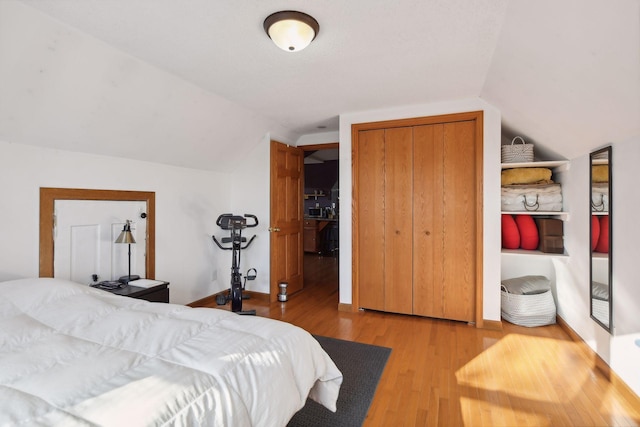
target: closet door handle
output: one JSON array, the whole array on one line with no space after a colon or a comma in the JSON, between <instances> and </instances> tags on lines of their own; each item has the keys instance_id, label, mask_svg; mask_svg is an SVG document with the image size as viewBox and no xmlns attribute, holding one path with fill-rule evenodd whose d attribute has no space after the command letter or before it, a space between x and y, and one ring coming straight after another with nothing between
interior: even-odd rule
<instances>
[{"instance_id":1,"label":"closet door handle","mask_svg":"<svg viewBox=\"0 0 640 427\"><path fill-rule=\"evenodd\" d=\"M281 231L280 228L276 227L269 227L268 230L270 232L277 232Z\"/></svg>"}]
</instances>

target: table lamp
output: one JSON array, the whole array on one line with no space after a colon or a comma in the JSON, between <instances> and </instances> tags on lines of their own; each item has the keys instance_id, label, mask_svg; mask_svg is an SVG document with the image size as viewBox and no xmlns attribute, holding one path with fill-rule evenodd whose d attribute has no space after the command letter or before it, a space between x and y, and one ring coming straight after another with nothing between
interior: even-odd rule
<instances>
[{"instance_id":1,"label":"table lamp","mask_svg":"<svg viewBox=\"0 0 640 427\"><path fill-rule=\"evenodd\" d=\"M131 245L136 243L131 231L131 224L130 220L126 220L126 223L122 231L115 241L115 243L123 243L128 244L128 276L123 276L118 279L119 282L126 284L130 281L140 279L137 275L131 276Z\"/></svg>"}]
</instances>

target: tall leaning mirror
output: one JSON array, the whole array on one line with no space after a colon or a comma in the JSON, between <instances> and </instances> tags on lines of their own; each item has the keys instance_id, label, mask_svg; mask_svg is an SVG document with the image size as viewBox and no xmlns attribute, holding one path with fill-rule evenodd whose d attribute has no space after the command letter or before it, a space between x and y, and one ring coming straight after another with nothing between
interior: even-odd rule
<instances>
[{"instance_id":1,"label":"tall leaning mirror","mask_svg":"<svg viewBox=\"0 0 640 427\"><path fill-rule=\"evenodd\" d=\"M612 293L612 222L611 218L612 206L612 171L611 154L612 148L609 146L590 153L590 203L591 217L590 236L591 240L590 263L590 314L591 318L609 332L613 332L612 315Z\"/></svg>"}]
</instances>

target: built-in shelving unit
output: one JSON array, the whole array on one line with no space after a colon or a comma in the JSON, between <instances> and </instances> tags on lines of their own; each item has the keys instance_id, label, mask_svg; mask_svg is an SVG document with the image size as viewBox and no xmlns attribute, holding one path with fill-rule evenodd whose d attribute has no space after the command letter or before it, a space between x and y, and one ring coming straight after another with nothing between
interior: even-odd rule
<instances>
[{"instance_id":1,"label":"built-in shelving unit","mask_svg":"<svg viewBox=\"0 0 640 427\"><path fill-rule=\"evenodd\" d=\"M522 215L542 216L558 218L567 221L569 218L569 213L561 211L514 211L502 211L501 214Z\"/></svg>"},{"instance_id":2,"label":"built-in shelving unit","mask_svg":"<svg viewBox=\"0 0 640 427\"><path fill-rule=\"evenodd\" d=\"M556 160L552 161L541 161L531 162L509 163L501 163L501 169L526 168L548 168L553 170L553 172L563 172L568 170L570 163L566 160ZM518 215L526 215L550 217L560 219L564 221L568 221L570 217L568 212L562 211L502 211L501 214ZM536 250L508 249L502 249L501 253L505 255L516 255L556 257L562 257L567 256L566 251L564 254L550 253L546 253Z\"/></svg>"},{"instance_id":3,"label":"built-in shelving unit","mask_svg":"<svg viewBox=\"0 0 640 427\"><path fill-rule=\"evenodd\" d=\"M569 255L566 252L561 254L559 253L546 253L536 250L511 249L502 249L501 252L504 255L513 255L534 256L557 257L565 257Z\"/></svg>"},{"instance_id":4,"label":"built-in shelving unit","mask_svg":"<svg viewBox=\"0 0 640 427\"><path fill-rule=\"evenodd\" d=\"M535 167L555 169L555 171L559 172L563 172L569 169L569 161L565 160L555 160L553 161L540 161L532 162L510 163L501 163L501 169L523 168L530 167Z\"/></svg>"}]
</instances>

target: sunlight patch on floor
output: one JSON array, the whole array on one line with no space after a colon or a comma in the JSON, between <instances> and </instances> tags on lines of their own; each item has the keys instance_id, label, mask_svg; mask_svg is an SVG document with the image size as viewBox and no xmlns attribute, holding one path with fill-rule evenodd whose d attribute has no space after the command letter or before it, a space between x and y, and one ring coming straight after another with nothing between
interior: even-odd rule
<instances>
[{"instance_id":1,"label":"sunlight patch on floor","mask_svg":"<svg viewBox=\"0 0 640 427\"><path fill-rule=\"evenodd\" d=\"M510 408L512 411L504 411L511 405L498 402L480 401L476 399L465 397L460 397L460 404L463 422L464 426L484 425L496 427L501 426L509 427L518 426L531 426L542 427L553 426L552 422L546 414L538 414L534 413L528 408Z\"/></svg>"},{"instance_id":2,"label":"sunlight patch on floor","mask_svg":"<svg viewBox=\"0 0 640 427\"><path fill-rule=\"evenodd\" d=\"M484 390L507 393L511 398L539 400L543 396L545 400L557 403L571 399L571 396L578 392L585 381L589 381L589 371L580 372L575 369L575 359L581 356L575 343L548 338L513 334L509 334L492 345L456 372L456 377L459 384ZM565 387L561 390L554 390L554 378L569 375L574 379L570 388ZM501 366L509 365L509 375L501 375ZM536 376L532 372L545 372L546 376Z\"/></svg>"}]
</instances>

